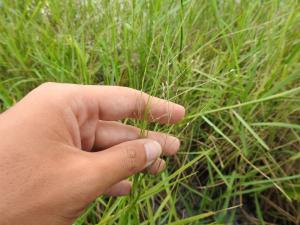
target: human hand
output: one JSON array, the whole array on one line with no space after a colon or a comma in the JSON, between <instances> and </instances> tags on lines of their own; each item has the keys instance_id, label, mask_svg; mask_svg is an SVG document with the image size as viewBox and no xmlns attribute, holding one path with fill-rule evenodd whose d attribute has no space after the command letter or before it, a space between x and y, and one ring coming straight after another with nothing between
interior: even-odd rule
<instances>
[{"instance_id":1,"label":"human hand","mask_svg":"<svg viewBox=\"0 0 300 225\"><path fill-rule=\"evenodd\" d=\"M130 192L131 184L126 178L147 168L150 173L155 174L164 168L165 162L159 158L161 151L165 155L172 155L176 153L180 144L177 138L159 132L149 132L147 138L140 139L140 129L113 121L125 118L142 118L146 111L149 115L149 120L164 123L174 123L180 120L184 115L185 111L182 106L153 97L139 91L129 88L113 86L92 86L68 84L46 83L35 89L14 106L0 115L0 208L0 224L37 224L58 225L71 224L83 211L88 204L100 195L125 195Z\"/></svg>"}]
</instances>

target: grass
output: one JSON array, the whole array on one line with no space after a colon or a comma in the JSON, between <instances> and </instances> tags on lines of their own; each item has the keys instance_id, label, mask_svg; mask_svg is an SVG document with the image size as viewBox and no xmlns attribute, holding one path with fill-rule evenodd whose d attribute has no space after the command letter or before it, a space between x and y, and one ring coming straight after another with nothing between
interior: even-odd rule
<instances>
[{"instance_id":1,"label":"grass","mask_svg":"<svg viewBox=\"0 0 300 225\"><path fill-rule=\"evenodd\" d=\"M169 158L167 170L156 177L148 175L136 177L134 196L118 198L101 197L94 201L84 214L77 220L76 224L266 224L300 224L300 218L300 54L300 3L296 0L237 1L205 0L188 0L94 1L2 0L0 6L0 106L2 111L12 105L33 88L45 81L70 82L88 84L105 84L129 86L186 105L187 117L179 125L163 126L130 120L123 121L145 128L176 134L183 142L177 157Z\"/></svg>"}]
</instances>

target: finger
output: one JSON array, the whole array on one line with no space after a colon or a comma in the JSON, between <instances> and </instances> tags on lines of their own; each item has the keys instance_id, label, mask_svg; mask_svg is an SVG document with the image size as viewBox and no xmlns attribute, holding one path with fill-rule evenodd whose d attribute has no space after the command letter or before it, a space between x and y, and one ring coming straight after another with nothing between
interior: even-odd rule
<instances>
[{"instance_id":1,"label":"finger","mask_svg":"<svg viewBox=\"0 0 300 225\"><path fill-rule=\"evenodd\" d=\"M153 140L149 139L140 139L138 140L130 141L119 144L108 149L100 152L91 153L92 161L91 160L92 166L94 171L99 171L98 175L99 177L94 178L100 182L101 182L100 186L106 186L107 188L127 178L132 175L142 171L148 166L155 162L160 155L162 151L161 147L159 143Z\"/></svg>"},{"instance_id":2,"label":"finger","mask_svg":"<svg viewBox=\"0 0 300 225\"><path fill-rule=\"evenodd\" d=\"M105 194L103 195L114 196L119 196L128 195L130 193L132 185L132 182L131 182L127 180L123 180L115 184L103 193Z\"/></svg>"},{"instance_id":3,"label":"finger","mask_svg":"<svg viewBox=\"0 0 300 225\"><path fill-rule=\"evenodd\" d=\"M159 158L154 162L154 163L147 168L147 172L153 175L155 175L164 170L166 166L166 162L163 159Z\"/></svg>"},{"instance_id":4,"label":"finger","mask_svg":"<svg viewBox=\"0 0 300 225\"><path fill-rule=\"evenodd\" d=\"M99 121L96 130L94 148L94 150L104 149L121 143L127 141L139 139L141 136L141 130L133 126L123 124L118 122L106 121ZM146 137L154 140L160 143L162 147L164 155L171 155L175 154L178 150L180 146L180 141L176 138L170 135L164 133L148 131L144 131Z\"/></svg>"},{"instance_id":5,"label":"finger","mask_svg":"<svg viewBox=\"0 0 300 225\"><path fill-rule=\"evenodd\" d=\"M47 83L42 86L44 91L47 95L49 100L55 101L67 101L72 108L72 109L79 118L84 120L86 116L92 117L96 114L101 120L117 120L125 118L145 118L151 121L157 121L161 123L174 123L180 120L185 115L185 109L180 105L154 97L152 97L145 93L134 89L124 87L114 86L83 85L51 83ZM49 99L48 93L59 93L58 97L54 99L53 98Z\"/></svg>"}]
</instances>

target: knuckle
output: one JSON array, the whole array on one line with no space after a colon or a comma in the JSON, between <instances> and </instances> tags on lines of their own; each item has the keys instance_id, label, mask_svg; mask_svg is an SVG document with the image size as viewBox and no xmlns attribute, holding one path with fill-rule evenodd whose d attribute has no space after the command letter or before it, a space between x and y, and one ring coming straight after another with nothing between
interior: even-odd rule
<instances>
[{"instance_id":1,"label":"knuckle","mask_svg":"<svg viewBox=\"0 0 300 225\"><path fill-rule=\"evenodd\" d=\"M147 102L146 97L145 99L146 94L140 93L135 93L136 97L135 95L136 102L135 109L137 109L133 111L133 116L135 117L142 118L144 116L146 105L147 107Z\"/></svg>"},{"instance_id":2,"label":"knuckle","mask_svg":"<svg viewBox=\"0 0 300 225\"><path fill-rule=\"evenodd\" d=\"M125 169L132 173L138 172L139 166L138 160L138 156L137 149L135 147L131 147L125 147L124 150L125 157L124 164Z\"/></svg>"},{"instance_id":3,"label":"knuckle","mask_svg":"<svg viewBox=\"0 0 300 225\"><path fill-rule=\"evenodd\" d=\"M54 82L44 82L46 83L42 83L39 87L39 89L47 89L52 88L58 84Z\"/></svg>"},{"instance_id":4,"label":"knuckle","mask_svg":"<svg viewBox=\"0 0 300 225\"><path fill-rule=\"evenodd\" d=\"M27 97L28 101L33 101L43 110L47 109L47 110L51 109L52 110L57 110L61 111L63 108L63 103L67 103L67 99L64 95L63 91L62 86L57 83L53 82L45 82L40 85L29 93Z\"/></svg>"},{"instance_id":5,"label":"knuckle","mask_svg":"<svg viewBox=\"0 0 300 225\"><path fill-rule=\"evenodd\" d=\"M48 95L49 94L54 95L52 94L56 93L56 91L52 91L57 88L57 83L51 82L47 82L43 83L37 87L37 88L33 90L33 93L37 94L36 95L44 97Z\"/></svg>"}]
</instances>

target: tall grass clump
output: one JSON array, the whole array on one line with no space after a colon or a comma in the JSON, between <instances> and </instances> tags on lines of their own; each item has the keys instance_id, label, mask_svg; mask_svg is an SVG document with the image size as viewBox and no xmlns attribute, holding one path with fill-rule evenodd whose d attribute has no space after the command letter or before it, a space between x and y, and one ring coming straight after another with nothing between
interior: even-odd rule
<instances>
[{"instance_id":1,"label":"tall grass clump","mask_svg":"<svg viewBox=\"0 0 300 225\"><path fill-rule=\"evenodd\" d=\"M185 105L187 117L177 125L163 126L130 120L123 121L145 129L156 130L174 134L182 140L182 146L177 156L167 159L167 170L154 177L146 174L134 176L134 191L128 198L98 197L76 222L76 225L85 224L281 224L300 224L300 26L300 2L296 0L237 1L205 0L142 0L138 1L110 0L63 0L2 0L0 6L0 109L5 110L42 82L48 81L128 86Z\"/></svg>"}]
</instances>

